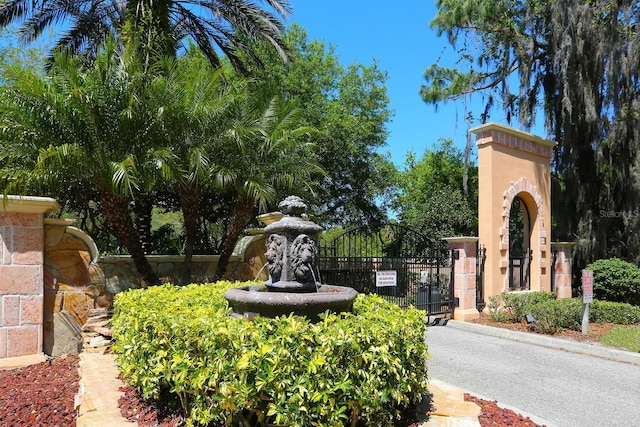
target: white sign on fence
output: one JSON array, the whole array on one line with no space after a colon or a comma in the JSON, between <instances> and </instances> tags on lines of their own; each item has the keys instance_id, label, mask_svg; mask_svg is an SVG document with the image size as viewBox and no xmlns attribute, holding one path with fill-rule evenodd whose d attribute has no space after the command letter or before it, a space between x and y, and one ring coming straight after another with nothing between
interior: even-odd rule
<instances>
[{"instance_id":1,"label":"white sign on fence","mask_svg":"<svg viewBox=\"0 0 640 427\"><path fill-rule=\"evenodd\" d=\"M376 271L376 287L397 287L397 271L393 270L389 270L387 271Z\"/></svg>"},{"instance_id":2,"label":"white sign on fence","mask_svg":"<svg viewBox=\"0 0 640 427\"><path fill-rule=\"evenodd\" d=\"M427 283L428 279L428 272L424 270L421 270L420 273L420 283L425 284Z\"/></svg>"}]
</instances>

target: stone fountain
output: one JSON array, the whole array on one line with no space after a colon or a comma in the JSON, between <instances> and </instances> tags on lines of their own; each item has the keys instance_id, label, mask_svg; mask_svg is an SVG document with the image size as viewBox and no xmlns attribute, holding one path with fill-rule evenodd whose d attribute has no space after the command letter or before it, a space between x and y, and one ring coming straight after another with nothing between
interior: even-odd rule
<instances>
[{"instance_id":1,"label":"stone fountain","mask_svg":"<svg viewBox=\"0 0 640 427\"><path fill-rule=\"evenodd\" d=\"M298 196L289 196L278 205L284 217L266 226L264 230L268 235L265 255L269 272L269 280L261 285L247 286L231 289L224 294L235 316L251 318L256 316L273 317L291 314L305 316L313 321L318 320L318 315L328 310L332 312L351 312L357 293L354 289L347 287L321 284L317 264L319 255L316 235L322 230L320 226L308 220L305 212L307 207Z\"/></svg>"}]
</instances>

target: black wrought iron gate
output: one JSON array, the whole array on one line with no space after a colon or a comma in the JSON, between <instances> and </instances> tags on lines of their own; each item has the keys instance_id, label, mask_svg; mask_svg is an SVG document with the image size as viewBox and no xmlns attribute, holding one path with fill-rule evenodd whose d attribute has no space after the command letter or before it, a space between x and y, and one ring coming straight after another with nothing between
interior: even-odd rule
<instances>
[{"instance_id":1,"label":"black wrought iron gate","mask_svg":"<svg viewBox=\"0 0 640 427\"><path fill-rule=\"evenodd\" d=\"M447 314L452 312L454 308L453 279L453 254L444 243L434 242L424 235L411 229L395 224L389 224L378 228L360 227L349 230L339 235L331 241L321 244L319 266L322 283L349 286L362 293L374 293L403 307L414 306L419 309L426 310L428 314Z\"/></svg>"}]
</instances>

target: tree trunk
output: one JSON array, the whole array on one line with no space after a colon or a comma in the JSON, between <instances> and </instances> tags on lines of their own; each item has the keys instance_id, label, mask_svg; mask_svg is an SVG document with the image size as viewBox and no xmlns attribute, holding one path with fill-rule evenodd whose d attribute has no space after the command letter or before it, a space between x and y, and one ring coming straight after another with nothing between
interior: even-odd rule
<instances>
[{"instance_id":1,"label":"tree trunk","mask_svg":"<svg viewBox=\"0 0 640 427\"><path fill-rule=\"evenodd\" d=\"M134 201L135 227L141 243L144 254L150 254L152 251L151 224L153 204L153 200L150 194L140 194Z\"/></svg>"},{"instance_id":2,"label":"tree trunk","mask_svg":"<svg viewBox=\"0 0 640 427\"><path fill-rule=\"evenodd\" d=\"M220 256L216 272L216 278L219 280L223 278L226 272L227 266L236 244L238 238L242 233L254 214L253 209L255 204L253 199L245 196L240 196L233 205L231 212L230 220L221 243Z\"/></svg>"},{"instance_id":3,"label":"tree trunk","mask_svg":"<svg viewBox=\"0 0 640 427\"><path fill-rule=\"evenodd\" d=\"M127 249L135 264L137 271L142 277L143 286L160 285L161 283L145 256L143 248L134 226L128 210L128 203L126 199L118 195L112 193L102 192L100 202L104 214L115 236L122 245Z\"/></svg>"},{"instance_id":4,"label":"tree trunk","mask_svg":"<svg viewBox=\"0 0 640 427\"><path fill-rule=\"evenodd\" d=\"M180 200L183 216L186 237L184 262L181 281L183 285L189 284L191 280L192 268L192 258L194 253L197 234L197 229L198 211L200 196L200 192L196 189L182 186L180 194Z\"/></svg>"}]
</instances>

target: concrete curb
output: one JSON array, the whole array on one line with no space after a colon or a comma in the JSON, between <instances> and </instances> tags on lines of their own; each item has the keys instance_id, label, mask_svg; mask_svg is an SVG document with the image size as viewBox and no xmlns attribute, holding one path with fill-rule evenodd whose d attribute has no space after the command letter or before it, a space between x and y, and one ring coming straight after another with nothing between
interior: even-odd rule
<instances>
[{"instance_id":1,"label":"concrete curb","mask_svg":"<svg viewBox=\"0 0 640 427\"><path fill-rule=\"evenodd\" d=\"M636 353L616 348L607 347L597 343L585 343L562 339L540 334L515 331L501 328L460 321L450 320L446 326L470 332L517 341L570 352L579 354L583 354L615 361L637 365L640 365L640 353Z\"/></svg>"},{"instance_id":2,"label":"concrete curb","mask_svg":"<svg viewBox=\"0 0 640 427\"><path fill-rule=\"evenodd\" d=\"M30 365L37 364L43 362L47 360L45 355L42 353L33 355L4 358L0 359L0 370L8 370L25 367Z\"/></svg>"}]
</instances>

